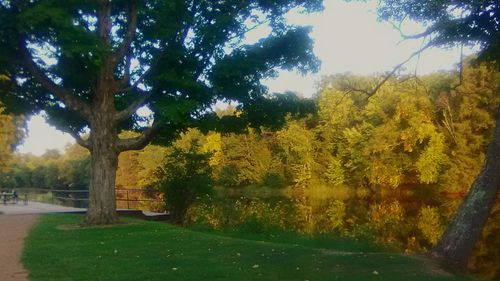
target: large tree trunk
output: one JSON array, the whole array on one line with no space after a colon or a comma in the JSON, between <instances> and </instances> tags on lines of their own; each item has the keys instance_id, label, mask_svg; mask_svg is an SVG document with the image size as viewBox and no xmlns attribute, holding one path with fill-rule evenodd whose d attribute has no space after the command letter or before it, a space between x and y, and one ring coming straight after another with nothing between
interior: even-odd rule
<instances>
[{"instance_id":1,"label":"large tree trunk","mask_svg":"<svg viewBox=\"0 0 500 281\"><path fill-rule=\"evenodd\" d=\"M496 200L500 187L500 109L497 114L496 125L492 141L488 148L485 161L480 173L474 182L466 198L459 208L457 213L440 239L438 243L432 251L432 255L444 262L443 265L457 271L466 271L467 263L476 242L478 240L492 208Z\"/></svg>"},{"instance_id":2,"label":"large tree trunk","mask_svg":"<svg viewBox=\"0 0 500 281\"><path fill-rule=\"evenodd\" d=\"M115 188L116 172L118 163L117 134L114 118L114 110L104 111L100 110L94 112L91 122L91 178L89 194L89 204L86 219L86 223L90 225L98 225L109 224L117 222Z\"/></svg>"}]
</instances>

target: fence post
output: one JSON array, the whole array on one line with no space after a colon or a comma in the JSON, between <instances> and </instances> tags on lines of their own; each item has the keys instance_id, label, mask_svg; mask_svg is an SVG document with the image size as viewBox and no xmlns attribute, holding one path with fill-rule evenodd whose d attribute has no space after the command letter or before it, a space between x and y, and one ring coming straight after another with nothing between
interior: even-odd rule
<instances>
[{"instance_id":1,"label":"fence post","mask_svg":"<svg viewBox=\"0 0 500 281\"><path fill-rule=\"evenodd\" d=\"M127 205L127 209L130 209L129 204L129 192L130 191L126 190Z\"/></svg>"}]
</instances>

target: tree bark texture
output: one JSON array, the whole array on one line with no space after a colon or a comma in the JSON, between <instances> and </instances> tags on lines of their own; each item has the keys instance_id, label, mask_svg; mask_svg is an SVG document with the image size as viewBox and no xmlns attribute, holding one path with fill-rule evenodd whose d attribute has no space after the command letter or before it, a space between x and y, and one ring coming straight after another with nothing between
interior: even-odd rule
<instances>
[{"instance_id":1,"label":"tree bark texture","mask_svg":"<svg viewBox=\"0 0 500 281\"><path fill-rule=\"evenodd\" d=\"M96 225L111 224L117 221L115 191L116 171L118 163L118 155L117 144L118 140L117 131L117 124L115 120L116 109L114 103L115 81L113 77L114 67L114 63L112 55L108 54L104 59L96 82L94 95L91 107L92 112L89 119L91 132L90 138L91 146L91 179L89 193L89 204L86 219L86 223L90 225ZM97 26L98 35L105 45L110 46L111 20L111 2L107 0L100 0L97 12L98 19Z\"/></svg>"},{"instance_id":2,"label":"tree bark texture","mask_svg":"<svg viewBox=\"0 0 500 281\"><path fill-rule=\"evenodd\" d=\"M466 271L468 260L487 220L498 195L500 187L500 107L496 120L496 126L492 140L488 148L485 161L481 170L464 201L460 206L455 216L431 253L435 257L442 261L444 266L455 271L463 272Z\"/></svg>"},{"instance_id":3,"label":"tree bark texture","mask_svg":"<svg viewBox=\"0 0 500 281\"><path fill-rule=\"evenodd\" d=\"M89 195L89 203L86 220L86 224L95 225L110 224L116 222L117 218L116 211L115 184L116 176L116 171L118 163L117 138L116 126L114 124L113 115L106 112L95 112L92 117L91 128L91 177Z\"/></svg>"}]
</instances>

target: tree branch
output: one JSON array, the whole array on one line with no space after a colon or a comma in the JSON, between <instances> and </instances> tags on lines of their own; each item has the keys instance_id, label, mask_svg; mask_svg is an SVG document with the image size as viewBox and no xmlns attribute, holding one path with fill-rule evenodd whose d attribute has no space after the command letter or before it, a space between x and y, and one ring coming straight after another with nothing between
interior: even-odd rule
<instances>
[{"instance_id":1,"label":"tree branch","mask_svg":"<svg viewBox=\"0 0 500 281\"><path fill-rule=\"evenodd\" d=\"M97 23L97 31L99 36L103 41L104 42L109 45L111 41L111 37L110 39L111 33L111 2L108 0L98 0L97 17L98 18Z\"/></svg>"},{"instance_id":2,"label":"tree branch","mask_svg":"<svg viewBox=\"0 0 500 281\"><path fill-rule=\"evenodd\" d=\"M126 139L119 139L117 145L118 150L121 152L131 150L140 150L144 148L151 140L156 134L159 130L159 126L157 121L154 121L152 126L145 130L140 136L132 138Z\"/></svg>"},{"instance_id":3,"label":"tree branch","mask_svg":"<svg viewBox=\"0 0 500 281\"><path fill-rule=\"evenodd\" d=\"M270 22L271 19L269 18L264 19L266 20L259 21L255 24L229 37L228 38L228 42L241 37L249 32L254 30L260 27L265 24Z\"/></svg>"},{"instance_id":4,"label":"tree branch","mask_svg":"<svg viewBox=\"0 0 500 281\"><path fill-rule=\"evenodd\" d=\"M70 134L80 146L87 148L89 150L91 150L92 146L90 140L91 139L83 139L78 133L74 132L69 132Z\"/></svg>"},{"instance_id":5,"label":"tree branch","mask_svg":"<svg viewBox=\"0 0 500 281\"><path fill-rule=\"evenodd\" d=\"M402 62L397 65L387 74L384 77L372 90L368 91L368 90L352 88L348 90L364 93L369 97L370 97L377 93L377 92L394 74L409 61L423 52L423 51L432 46L431 42L430 42L424 46L410 55L406 60Z\"/></svg>"},{"instance_id":6,"label":"tree branch","mask_svg":"<svg viewBox=\"0 0 500 281\"><path fill-rule=\"evenodd\" d=\"M141 97L132 103L125 109L120 111L115 114L115 121L120 122L124 121L134 114L138 109L146 104L149 99L153 96L153 92L149 92L147 93L143 93Z\"/></svg>"},{"instance_id":7,"label":"tree branch","mask_svg":"<svg viewBox=\"0 0 500 281\"><path fill-rule=\"evenodd\" d=\"M392 76L402 67L408 62L416 56L419 56L423 51L432 46L432 44L430 43L428 43L421 48L410 55L406 60L395 66L391 72L374 88L371 95L375 94L386 81Z\"/></svg>"},{"instance_id":8,"label":"tree branch","mask_svg":"<svg viewBox=\"0 0 500 281\"><path fill-rule=\"evenodd\" d=\"M142 81L159 63L161 59L165 54L164 53L160 53L157 58L153 60L153 62L147 70L131 85L128 84L128 80L130 79L130 74L129 77L124 79L123 84L122 82L123 88L120 90L126 92L137 88ZM185 40L192 25L187 25L182 31L179 39L181 44L184 44ZM134 16L134 22L129 22L129 24L133 23L134 27L133 33L129 40L131 40L135 34L135 28L137 24L137 9L135 6L135 1L133 0L132 1L134 4L135 15ZM193 1L192 4L191 11L189 15L192 19L195 15L196 11L196 7L200 1ZM128 29L127 34L131 31ZM129 20L131 16L129 13ZM130 24L128 28L131 28ZM122 45L121 47L126 47ZM130 41L129 44L130 46Z\"/></svg>"},{"instance_id":9,"label":"tree branch","mask_svg":"<svg viewBox=\"0 0 500 281\"><path fill-rule=\"evenodd\" d=\"M114 55L115 62L116 64L124 58L126 54L130 51L132 42L134 38L136 33L137 23L137 0L129 0L127 7L127 30L123 39L120 45L117 49ZM129 65L129 62L125 63Z\"/></svg>"},{"instance_id":10,"label":"tree branch","mask_svg":"<svg viewBox=\"0 0 500 281\"><path fill-rule=\"evenodd\" d=\"M433 25L427 28L427 29L420 33L412 34L409 35L404 33L401 28L401 26L402 22L399 23L399 25L397 25L393 22L391 21L387 21L390 25L400 33L400 36L404 39L402 40L414 39L418 39L423 38L430 35L435 32L439 28L435 26L437 25Z\"/></svg>"},{"instance_id":11,"label":"tree branch","mask_svg":"<svg viewBox=\"0 0 500 281\"><path fill-rule=\"evenodd\" d=\"M127 92L136 89L144 78L152 71L152 69L158 65L160 60L161 55L159 56L147 70L139 77L138 78L132 85L128 85L128 82L124 81L125 82L121 84L123 85L127 85L120 90L120 91Z\"/></svg>"},{"instance_id":12,"label":"tree branch","mask_svg":"<svg viewBox=\"0 0 500 281\"><path fill-rule=\"evenodd\" d=\"M63 104L76 113L88 120L91 114L90 108L85 102L74 96L67 90L53 82L35 63L32 56L26 46L21 42L20 47L21 63L24 65L37 81L47 90L55 96L60 99Z\"/></svg>"},{"instance_id":13,"label":"tree branch","mask_svg":"<svg viewBox=\"0 0 500 281\"><path fill-rule=\"evenodd\" d=\"M203 53L202 54L205 59L200 60L197 68L193 76L196 81L206 69L214 55L215 50L216 51L215 46L210 46L211 48ZM265 23L270 21L270 19L266 19L258 22L253 26L249 27L233 35L227 34L227 38L225 38L225 42L229 42L235 39L244 35L248 32L257 28ZM237 16L245 6L247 0L241 0L237 6L233 10L226 13L229 18L233 18ZM205 46L205 45L202 39L198 45L193 48L192 54L195 55L200 52L199 47ZM210 17L209 21L212 19Z\"/></svg>"},{"instance_id":14,"label":"tree branch","mask_svg":"<svg viewBox=\"0 0 500 281\"><path fill-rule=\"evenodd\" d=\"M233 35L233 36L228 37L228 42L240 37L253 30L258 28L264 24L270 22L270 18L265 20L261 21L250 27L245 29L242 31ZM213 55L213 51L212 54L206 56L205 60L201 62L200 63L200 64L195 72L194 77L196 79L198 79L203 72L207 67Z\"/></svg>"},{"instance_id":15,"label":"tree branch","mask_svg":"<svg viewBox=\"0 0 500 281\"><path fill-rule=\"evenodd\" d=\"M129 51L125 56L124 72L123 76L118 83L119 83L118 87L120 88L118 89L126 89L129 87L131 75L130 69L131 65L132 55L130 51L129 49Z\"/></svg>"}]
</instances>

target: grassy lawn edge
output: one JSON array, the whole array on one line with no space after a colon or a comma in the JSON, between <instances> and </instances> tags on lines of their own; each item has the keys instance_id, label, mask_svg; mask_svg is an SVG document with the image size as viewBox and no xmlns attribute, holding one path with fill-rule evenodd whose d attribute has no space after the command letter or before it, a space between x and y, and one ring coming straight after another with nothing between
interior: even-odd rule
<instances>
[{"instance_id":1,"label":"grassy lawn edge","mask_svg":"<svg viewBox=\"0 0 500 281\"><path fill-rule=\"evenodd\" d=\"M124 219L135 224L125 224L112 227L79 228L62 230L58 226L78 223L82 217L78 215L42 215L27 237L22 262L29 271L31 281L46 280L218 280L393 280L473 280L467 277L458 277L444 274L435 270L421 259L405 256L392 252L359 252L357 248L350 251L345 247L338 251L335 247L324 247L325 241L320 242L301 240L294 241L292 236L271 241L261 240L256 235L252 240L236 237L237 233L232 233L231 237L215 232L200 232L163 223Z\"/></svg>"}]
</instances>

